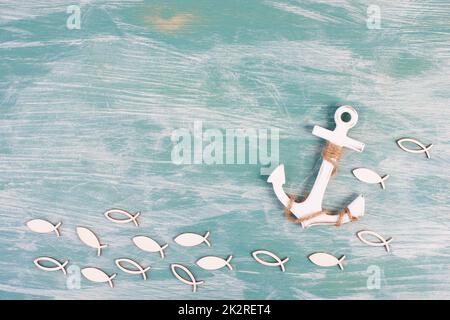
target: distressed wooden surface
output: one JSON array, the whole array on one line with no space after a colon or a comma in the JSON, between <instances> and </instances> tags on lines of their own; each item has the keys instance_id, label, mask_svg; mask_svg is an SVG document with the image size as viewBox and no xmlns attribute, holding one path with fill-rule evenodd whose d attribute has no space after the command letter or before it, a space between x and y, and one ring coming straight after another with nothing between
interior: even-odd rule
<instances>
[{"instance_id":1,"label":"distressed wooden surface","mask_svg":"<svg viewBox=\"0 0 450 320\"><path fill-rule=\"evenodd\" d=\"M449 118L450 8L448 1L296 1L292 0L244 1L81 1L82 30L66 29L66 8L73 2L57 0L49 2L31 1L0 1L0 299L32 299L109 298L127 299L196 298L294 299L315 298L450 298ZM349 135L367 144L364 153L346 152L337 175L328 188L324 204L331 209L343 208L358 192L366 194L367 215L360 221L340 228L320 227L303 230L285 220L281 208L258 165L174 165L171 161L171 133L178 128L190 128L197 119L209 128L280 128L280 162L285 164L289 191L306 194L317 171L323 141L311 135L312 125L333 127L332 116L337 105L350 104L357 108L361 120ZM68 289L63 274L42 272L33 265L33 258L43 255L63 258L80 267L96 265L109 273L118 272L115 289L81 280L81 289ZM113 225L101 213L114 206L142 212L141 227ZM166 259L139 251L130 241L135 234L147 234L169 245ZM257 264L249 254L255 249L265 249L290 258L286 273ZM109 247L100 258L76 238L75 226L91 226ZM234 271L205 272L193 265L198 258L210 254L226 257L233 253ZM196 294L172 276L168 264L176 262L191 266L198 279L205 281ZM127 257L152 266L148 281L119 272L112 261L118 257ZM173 237L184 231L201 232L211 231L212 247L182 248L173 243ZM23 224L33 217L63 222L61 238L30 233ZM306 257L317 250L347 256L345 270L317 268ZM402 152L395 144L396 139L409 136L434 145L431 159ZM362 166L390 175L385 192L379 186L360 183L351 174L351 169ZM362 244L354 234L361 229L373 230L393 239L391 253ZM381 8L381 30L367 29L367 7L373 3ZM380 289L369 289L370 270L380 270Z\"/></svg>"}]
</instances>

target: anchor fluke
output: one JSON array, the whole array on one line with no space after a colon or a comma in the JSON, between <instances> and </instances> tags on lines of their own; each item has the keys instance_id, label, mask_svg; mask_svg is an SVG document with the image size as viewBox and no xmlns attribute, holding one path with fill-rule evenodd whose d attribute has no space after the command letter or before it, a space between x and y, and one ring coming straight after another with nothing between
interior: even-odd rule
<instances>
[{"instance_id":1,"label":"anchor fluke","mask_svg":"<svg viewBox=\"0 0 450 320\"><path fill-rule=\"evenodd\" d=\"M284 185L285 183L285 175L284 166L285 165L281 164L272 172L267 181L269 183L275 184L278 185Z\"/></svg>"},{"instance_id":2,"label":"anchor fluke","mask_svg":"<svg viewBox=\"0 0 450 320\"><path fill-rule=\"evenodd\" d=\"M361 217L364 215L365 211L365 199L363 195L359 195L358 197L351 202L348 206L348 208L353 215L353 216L357 217Z\"/></svg>"}]
</instances>

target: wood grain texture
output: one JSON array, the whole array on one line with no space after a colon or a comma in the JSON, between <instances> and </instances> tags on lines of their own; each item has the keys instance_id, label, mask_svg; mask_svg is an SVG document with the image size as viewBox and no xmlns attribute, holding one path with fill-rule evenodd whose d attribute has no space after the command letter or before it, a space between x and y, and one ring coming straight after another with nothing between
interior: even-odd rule
<instances>
[{"instance_id":1,"label":"wood grain texture","mask_svg":"<svg viewBox=\"0 0 450 320\"><path fill-rule=\"evenodd\" d=\"M52 299L183 299L273 299L450 298L450 240L449 170L450 6L448 1L296 1L292 0L212 1L86 1L81 3L81 30L66 29L68 1L57 0L47 4L31 1L0 1L0 287L0 299ZM174 165L171 160L171 133L178 128L191 128L195 121L202 121L205 128L280 128L280 161L286 165L287 189L298 194L307 194L317 172L323 141L310 134L314 124L332 128L334 109L341 104L351 104L359 111L359 122L349 135L367 144L364 153L345 152L338 175L328 188L324 204L331 209L340 209L359 192L366 196L366 215L361 221L340 227L316 227L304 231L283 219L282 210L258 165ZM95 266L110 274L118 272L114 289L82 279L81 289L68 289L63 274L46 273L34 267L33 258L44 255L65 259L80 267ZM251 257L252 250L267 249L289 259L286 273L259 265ZM195 294L171 275L170 262L190 266L198 279L206 281ZM103 217L104 210L121 207L132 212L141 211L140 227L112 224ZM396 146L395 139L409 136L434 145L430 161L423 155L406 154ZM344 273L337 268L321 269L308 262L307 255L319 251L346 256ZM79 225L89 227L108 245L100 257L80 243L74 229ZM226 257L233 253L233 270L205 271L195 267L194 262L205 254ZM351 169L365 167L390 175L385 192L378 186L361 183L352 176ZM113 259L125 256L151 268L148 281L117 271ZM139 233L169 244L164 258L138 250L130 239ZM386 237L393 237L392 252L366 246L357 239L356 232L363 229L373 230ZM55 223L62 220L61 237L30 233L24 223L33 218L45 218ZM209 232L212 245L184 248L173 243L173 238L181 232ZM381 30L367 29L367 7L373 3L381 8ZM368 289L369 266L380 268L381 282L380 289Z\"/></svg>"}]
</instances>

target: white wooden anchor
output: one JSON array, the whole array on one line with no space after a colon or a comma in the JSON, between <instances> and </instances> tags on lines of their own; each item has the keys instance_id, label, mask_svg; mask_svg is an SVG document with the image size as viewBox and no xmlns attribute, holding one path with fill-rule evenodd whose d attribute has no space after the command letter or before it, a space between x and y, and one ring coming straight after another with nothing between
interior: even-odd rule
<instances>
[{"instance_id":1,"label":"white wooden anchor","mask_svg":"<svg viewBox=\"0 0 450 320\"><path fill-rule=\"evenodd\" d=\"M281 203L286 207L290 206L290 210L298 219L312 217L301 222L303 229L312 225L325 224L337 224L341 218L340 223L346 223L352 220L348 215L341 217L337 215L321 214L313 217L314 213L323 212L322 203L326 189L334 170L334 164L327 160L323 159L318 175L311 191L307 198L302 202L291 202L290 198L283 189L285 182L285 173L283 164L279 165L268 178L267 182L272 183L275 194ZM358 152L362 152L364 148L364 144L347 136L348 130L355 126L358 120L358 115L352 106L341 106L336 111L334 117L336 128L332 131L316 125L313 129L312 134L326 140L335 145L348 148ZM364 215L365 207L365 200L363 195L359 195L346 207L353 217L358 218ZM345 113L350 117L346 122L342 118Z\"/></svg>"}]
</instances>

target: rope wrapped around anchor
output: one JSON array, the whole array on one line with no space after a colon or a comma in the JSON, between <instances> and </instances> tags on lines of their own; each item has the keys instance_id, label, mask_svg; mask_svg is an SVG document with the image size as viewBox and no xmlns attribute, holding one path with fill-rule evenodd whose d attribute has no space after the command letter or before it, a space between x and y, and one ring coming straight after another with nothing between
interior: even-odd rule
<instances>
[{"instance_id":1,"label":"rope wrapped around anchor","mask_svg":"<svg viewBox=\"0 0 450 320\"><path fill-rule=\"evenodd\" d=\"M327 161L333 164L333 169L332 176L336 176L338 166L338 162L341 158L342 154L342 147L328 141L325 147L322 152L322 158ZM324 214L332 215L332 212L328 210L324 210L310 214L310 215L300 218L295 217L295 216L291 211L292 207L296 201L297 196L293 195L289 195L290 200L287 206L284 211L286 216L288 220L298 224ZM357 221L359 218L352 215L349 209L346 207L338 213L338 218L335 224L338 227L342 225L345 216L346 214L351 222Z\"/></svg>"},{"instance_id":2,"label":"rope wrapped around anchor","mask_svg":"<svg viewBox=\"0 0 450 320\"><path fill-rule=\"evenodd\" d=\"M335 215L331 211L327 210L323 210L318 212L313 213L307 216L300 218L295 217L291 211L292 206L295 202L296 196L290 194L290 200L287 207L284 209L285 215L288 220L297 224L301 224L303 222L324 214L331 215ZM360 218L352 215L351 211L346 207L338 213L338 218L334 226L340 227L342 225L344 217L347 215L352 223Z\"/></svg>"},{"instance_id":3,"label":"rope wrapped around anchor","mask_svg":"<svg viewBox=\"0 0 450 320\"><path fill-rule=\"evenodd\" d=\"M342 155L342 147L338 145L334 144L328 141L325 147L322 152L322 158L327 161L333 164L334 170L333 168L332 176L335 176L337 173L338 165L338 161L341 159Z\"/></svg>"}]
</instances>

